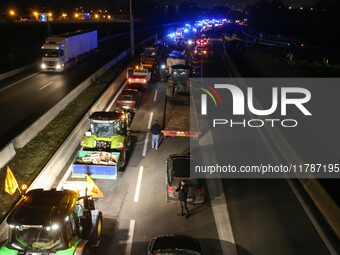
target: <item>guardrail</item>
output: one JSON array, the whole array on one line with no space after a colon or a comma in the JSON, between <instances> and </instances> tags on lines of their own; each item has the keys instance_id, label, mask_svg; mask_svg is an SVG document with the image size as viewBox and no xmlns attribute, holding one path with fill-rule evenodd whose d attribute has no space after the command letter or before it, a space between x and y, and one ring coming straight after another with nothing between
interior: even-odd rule
<instances>
[{"instance_id":1,"label":"guardrail","mask_svg":"<svg viewBox=\"0 0 340 255\"><path fill-rule=\"evenodd\" d=\"M107 63L99 69L93 74L85 80L73 90L64 98L47 112L25 130L14 138L7 146L1 149L0 154L0 169L4 167L16 154L15 149L23 148L30 141L42 130L74 99L92 83L96 79L115 64L121 60L129 55L131 49L128 49ZM138 47L155 38L156 34L147 38L141 42L137 44L137 48Z\"/></svg>"},{"instance_id":2,"label":"guardrail","mask_svg":"<svg viewBox=\"0 0 340 255\"><path fill-rule=\"evenodd\" d=\"M125 70L113 81L94 104L89 111L82 119L48 162L29 187L29 190L38 188L51 189L60 177L66 166L74 156L74 154L80 143L80 141L88 127L89 123L88 117L87 117L90 112L101 110L107 106L123 85L125 80ZM118 61L129 55L130 49L128 49L102 67L110 68ZM8 226L5 219L0 225L0 241L7 238L7 232ZM138 47L150 41L156 37L154 35L147 38L138 44Z\"/></svg>"}]
</instances>

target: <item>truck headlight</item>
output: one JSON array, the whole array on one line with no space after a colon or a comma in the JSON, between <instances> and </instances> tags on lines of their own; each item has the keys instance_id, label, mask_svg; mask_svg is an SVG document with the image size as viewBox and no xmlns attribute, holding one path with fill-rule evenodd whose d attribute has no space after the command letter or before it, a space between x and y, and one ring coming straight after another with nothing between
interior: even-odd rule
<instances>
[{"instance_id":1,"label":"truck headlight","mask_svg":"<svg viewBox=\"0 0 340 255\"><path fill-rule=\"evenodd\" d=\"M61 65L59 64L57 64L56 67L56 69L60 70L61 69Z\"/></svg>"},{"instance_id":2,"label":"truck headlight","mask_svg":"<svg viewBox=\"0 0 340 255\"><path fill-rule=\"evenodd\" d=\"M46 64L44 63L42 63L41 66L42 69L46 69Z\"/></svg>"}]
</instances>

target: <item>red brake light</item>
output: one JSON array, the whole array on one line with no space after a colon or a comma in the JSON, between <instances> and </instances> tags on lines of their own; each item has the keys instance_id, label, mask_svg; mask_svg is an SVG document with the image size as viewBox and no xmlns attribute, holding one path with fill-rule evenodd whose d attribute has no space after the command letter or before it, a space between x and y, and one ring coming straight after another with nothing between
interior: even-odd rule
<instances>
[{"instance_id":1,"label":"red brake light","mask_svg":"<svg viewBox=\"0 0 340 255\"><path fill-rule=\"evenodd\" d=\"M135 104L136 104L136 101L134 100L130 103Z\"/></svg>"},{"instance_id":2,"label":"red brake light","mask_svg":"<svg viewBox=\"0 0 340 255\"><path fill-rule=\"evenodd\" d=\"M204 193L205 190L203 186L200 188L199 188L197 192L200 193Z\"/></svg>"},{"instance_id":3,"label":"red brake light","mask_svg":"<svg viewBox=\"0 0 340 255\"><path fill-rule=\"evenodd\" d=\"M170 193L174 193L175 192L175 188L169 185L168 186L168 192Z\"/></svg>"}]
</instances>

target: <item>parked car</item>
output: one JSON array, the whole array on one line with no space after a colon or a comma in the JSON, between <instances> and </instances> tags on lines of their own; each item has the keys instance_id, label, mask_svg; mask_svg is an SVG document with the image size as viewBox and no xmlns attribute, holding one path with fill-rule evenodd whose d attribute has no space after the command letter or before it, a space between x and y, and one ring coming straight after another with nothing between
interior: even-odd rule
<instances>
[{"instance_id":1,"label":"parked car","mask_svg":"<svg viewBox=\"0 0 340 255\"><path fill-rule=\"evenodd\" d=\"M160 255L164 254L181 255L202 255L202 250L199 242L191 237L182 235L163 235L165 236L160 236L153 238L150 242L148 246L148 255Z\"/></svg>"},{"instance_id":2,"label":"parked car","mask_svg":"<svg viewBox=\"0 0 340 255\"><path fill-rule=\"evenodd\" d=\"M139 90L135 89L124 89L121 93L115 105L118 109L121 109L131 111L137 111L138 108L141 102L142 94Z\"/></svg>"},{"instance_id":3,"label":"parked car","mask_svg":"<svg viewBox=\"0 0 340 255\"><path fill-rule=\"evenodd\" d=\"M173 154L175 155L170 155L166 161L167 166L166 173L166 177L167 195L166 197L167 201L178 201L178 195L175 190L179 185L180 180L186 180L189 186L189 191L187 201L188 203L197 204L204 203L205 195L205 190L202 179L196 179L190 178L190 165L193 161L192 157L189 155Z\"/></svg>"}]
</instances>

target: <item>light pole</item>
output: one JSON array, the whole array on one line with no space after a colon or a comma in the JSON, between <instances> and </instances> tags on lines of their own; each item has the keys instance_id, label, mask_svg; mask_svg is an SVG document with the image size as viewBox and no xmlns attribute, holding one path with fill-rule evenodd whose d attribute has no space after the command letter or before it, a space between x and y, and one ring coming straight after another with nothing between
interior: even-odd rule
<instances>
[{"instance_id":1,"label":"light pole","mask_svg":"<svg viewBox=\"0 0 340 255\"><path fill-rule=\"evenodd\" d=\"M133 21L132 6L132 0L129 0L129 8L130 24L130 41L131 55L133 58L135 53L134 42L134 25Z\"/></svg>"}]
</instances>

